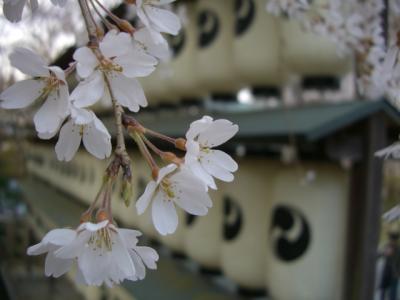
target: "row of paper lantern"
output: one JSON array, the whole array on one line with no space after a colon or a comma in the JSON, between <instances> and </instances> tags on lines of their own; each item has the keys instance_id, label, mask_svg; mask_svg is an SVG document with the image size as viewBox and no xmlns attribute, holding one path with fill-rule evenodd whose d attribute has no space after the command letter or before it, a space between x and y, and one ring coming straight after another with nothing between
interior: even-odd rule
<instances>
[{"instance_id":1,"label":"row of paper lantern","mask_svg":"<svg viewBox=\"0 0 400 300\"><path fill-rule=\"evenodd\" d=\"M173 54L171 61L165 66L161 66L150 76L141 80L146 94L152 105L165 101L171 102L202 97L210 93L215 94L230 94L245 86L266 88L279 87L285 82L289 75L294 73L303 76L331 76L337 78L349 72L351 68L351 60L347 58L341 58L337 55L334 44L325 37L321 37L305 32L297 21L291 21L273 16L266 11L266 0L199 0L177 3L179 11L181 6L186 13L183 28L178 36L171 39Z\"/></svg>"},{"instance_id":2,"label":"row of paper lantern","mask_svg":"<svg viewBox=\"0 0 400 300\"><path fill-rule=\"evenodd\" d=\"M347 173L334 164L322 163L309 163L302 166L316 173L314 181L308 183L303 180L303 172L295 167L282 166L277 162L265 159L244 159L238 162L240 167L236 174L234 183L220 185L218 191L211 191L213 206L206 217L196 217L187 215L179 209L179 226L175 234L161 237L155 230L151 220L150 209L142 216L137 216L134 208L127 209L119 198L117 188L114 195L113 210L119 221L128 226L138 228L146 235L161 242L174 251L187 255L205 269L214 270L222 270L223 274L243 288L250 290L267 289L273 299L284 300L330 300L339 299L343 290L347 204ZM74 161L73 168L80 170L70 174L61 171L64 164L58 163L56 168L52 156L53 148L34 147L30 157L41 156L46 163L38 165L38 160L29 159L29 169L37 175L89 204L99 188L105 165L93 158L79 153ZM134 190L137 196L142 193L149 178L149 171L142 160L137 160L133 166ZM95 173L94 182L90 180L91 176L81 177L75 174Z\"/></svg>"}]
</instances>

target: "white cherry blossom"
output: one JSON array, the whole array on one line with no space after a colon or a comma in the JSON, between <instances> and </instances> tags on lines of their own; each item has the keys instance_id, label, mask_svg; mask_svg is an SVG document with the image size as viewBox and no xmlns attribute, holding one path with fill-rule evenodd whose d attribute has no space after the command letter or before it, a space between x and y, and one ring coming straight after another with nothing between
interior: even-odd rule
<instances>
[{"instance_id":1,"label":"white cherry blossom","mask_svg":"<svg viewBox=\"0 0 400 300\"><path fill-rule=\"evenodd\" d=\"M156 262L159 257L155 250L151 248L137 245L138 237L142 234L138 231L118 228L107 220L97 223L86 222L80 225L76 230L64 229L56 229L49 232L39 244L30 247L28 250L28 255L39 255L47 252L45 271L46 276L51 276L58 277L69 271L74 262L78 264L76 281L83 284L99 286L103 284L110 286L121 283L124 279L133 280L142 280L145 276L145 266L151 269L157 269Z\"/></svg>"},{"instance_id":2,"label":"white cherry blossom","mask_svg":"<svg viewBox=\"0 0 400 300\"><path fill-rule=\"evenodd\" d=\"M385 158L385 159L389 158L400 159L400 141L397 142L385 148L380 150L375 153L375 156Z\"/></svg>"},{"instance_id":3,"label":"white cherry blossom","mask_svg":"<svg viewBox=\"0 0 400 300\"><path fill-rule=\"evenodd\" d=\"M176 0L136 0L136 5L137 15L141 21L148 29L151 36L156 44L163 43L165 40L161 34L162 33L167 33L173 35L177 35L181 28L181 24L179 19L177 15L170 11L159 7L173 2Z\"/></svg>"},{"instance_id":4,"label":"white cherry blossom","mask_svg":"<svg viewBox=\"0 0 400 300\"><path fill-rule=\"evenodd\" d=\"M391 208L391 209L384 213L382 217L385 221L390 222L396 221L400 219L400 205L397 205Z\"/></svg>"},{"instance_id":5,"label":"white cherry blossom","mask_svg":"<svg viewBox=\"0 0 400 300\"><path fill-rule=\"evenodd\" d=\"M267 11L274 15L278 16L287 14L290 17L297 17L302 14L309 9L309 5L308 0L268 0L266 6Z\"/></svg>"},{"instance_id":6,"label":"white cherry blossom","mask_svg":"<svg viewBox=\"0 0 400 300\"><path fill-rule=\"evenodd\" d=\"M229 121L224 119L214 120L208 116L204 116L203 118L192 123L186 135L187 140L186 145L185 165L200 179L209 187L213 189L217 188L213 177L228 182L233 181L234 177L232 173L236 171L238 167L237 163L227 154L223 151L211 149L224 143L233 137L238 131L238 126Z\"/></svg>"},{"instance_id":7,"label":"white cherry blossom","mask_svg":"<svg viewBox=\"0 0 400 300\"><path fill-rule=\"evenodd\" d=\"M70 161L77 151L82 141L87 151L99 159L103 159L110 156L112 148L111 141L111 137L108 131L104 125L96 116L93 112L85 109L76 108L72 106L71 109L71 119L63 125L60 131L59 138L55 147L57 158L62 161Z\"/></svg>"},{"instance_id":8,"label":"white cherry blossom","mask_svg":"<svg viewBox=\"0 0 400 300\"><path fill-rule=\"evenodd\" d=\"M158 232L162 235L172 234L176 230L178 223L178 218L175 206L176 204L190 214L202 216L207 214L208 210L212 205L211 199L207 193L203 182L196 177L188 170L184 168L179 168L179 170L174 163L160 169L157 180L153 180L149 182L143 194L138 200L136 204L138 215L142 215L152 201L152 220L154 225Z\"/></svg>"},{"instance_id":9,"label":"white cherry blossom","mask_svg":"<svg viewBox=\"0 0 400 300\"><path fill-rule=\"evenodd\" d=\"M147 103L143 90L139 83L134 77L140 77L147 76L154 71L157 61L155 58L133 47L130 35L126 33L119 33L114 30L107 33L99 45L99 49L102 57L96 56L92 49L86 47L82 47L76 50L73 56L77 63L77 72L80 77L85 79L77 86L71 94L71 100L74 101L76 107L86 107L92 105L102 98L106 98L111 101L108 89L108 82L110 85L111 91L117 102L123 106L134 112L138 111L140 106L145 107Z\"/></svg>"},{"instance_id":10,"label":"white cherry blossom","mask_svg":"<svg viewBox=\"0 0 400 300\"><path fill-rule=\"evenodd\" d=\"M73 259L62 259L55 256L53 253L61 247L66 245L73 241L76 237L76 231L69 229L54 229L45 235L41 242L28 248L26 253L29 255L39 255L47 253L45 263L45 276L52 276L56 278L60 276L69 271L73 263Z\"/></svg>"},{"instance_id":11,"label":"white cherry blossom","mask_svg":"<svg viewBox=\"0 0 400 300\"><path fill-rule=\"evenodd\" d=\"M81 224L77 229L77 236L73 241L55 251L55 256L64 259L76 259L83 280L86 284L98 286L105 284L111 287L112 285L121 283L124 279L133 280L144 279L145 271L144 265L151 269L156 269L156 262L159 256L153 248L136 246L138 241L137 237L142 234L138 231L118 228L107 220L96 224L88 222Z\"/></svg>"},{"instance_id":12,"label":"white cherry blossom","mask_svg":"<svg viewBox=\"0 0 400 300\"><path fill-rule=\"evenodd\" d=\"M54 66L48 67L45 61L35 53L30 50L23 48L17 48L10 56L10 60L11 64L22 72L35 78L29 79L20 81L8 88L0 94L0 107L6 109L15 109L24 108L28 106L38 99L44 99L44 103L34 116L34 122L36 130L40 133L45 134L51 133L55 131L69 114L69 97L68 88L64 72L61 68Z\"/></svg>"},{"instance_id":13,"label":"white cherry blossom","mask_svg":"<svg viewBox=\"0 0 400 300\"><path fill-rule=\"evenodd\" d=\"M135 46L141 48L142 50L159 59L162 61L168 61L171 57L171 52L169 48L168 42L164 39L164 40L156 44L152 38L151 33L149 29L144 27L134 32L133 38L135 42Z\"/></svg>"},{"instance_id":14,"label":"white cherry blossom","mask_svg":"<svg viewBox=\"0 0 400 300\"><path fill-rule=\"evenodd\" d=\"M23 11L26 4L27 4L27 0L3 0L3 13L6 18L10 21L13 22L17 22L21 20ZM34 11L38 8L38 1L36 0L30 0L29 2L31 10ZM60 6L64 6L67 0L51 0L51 2L55 5Z\"/></svg>"}]
</instances>

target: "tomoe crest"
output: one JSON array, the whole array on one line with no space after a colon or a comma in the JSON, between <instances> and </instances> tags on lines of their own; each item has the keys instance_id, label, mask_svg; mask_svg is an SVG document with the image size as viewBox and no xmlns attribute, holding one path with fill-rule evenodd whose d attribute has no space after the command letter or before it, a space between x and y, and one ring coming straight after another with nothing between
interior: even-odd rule
<instances>
[{"instance_id":1,"label":"tomoe crest","mask_svg":"<svg viewBox=\"0 0 400 300\"><path fill-rule=\"evenodd\" d=\"M306 253L311 241L311 229L304 215L298 209L285 205L277 205L272 212L272 218L270 230L270 241L273 248L273 252L277 258L283 261L290 262L298 259Z\"/></svg>"},{"instance_id":2,"label":"tomoe crest","mask_svg":"<svg viewBox=\"0 0 400 300\"><path fill-rule=\"evenodd\" d=\"M255 0L235 0L235 32L237 36L239 36L243 34L250 28L253 23L256 16L256 5L254 1ZM261 9L263 8L258 8Z\"/></svg>"},{"instance_id":3,"label":"tomoe crest","mask_svg":"<svg viewBox=\"0 0 400 300\"><path fill-rule=\"evenodd\" d=\"M220 21L217 14L213 11L207 9L200 12L198 16L199 38L198 42L200 48L205 48L211 45L216 39L218 35L220 28Z\"/></svg>"},{"instance_id":4,"label":"tomoe crest","mask_svg":"<svg viewBox=\"0 0 400 300\"><path fill-rule=\"evenodd\" d=\"M225 196L223 200L224 200L224 215L223 232L224 240L229 241L234 240L240 233L241 229L243 225L243 213L241 208L238 203L228 196Z\"/></svg>"}]
</instances>

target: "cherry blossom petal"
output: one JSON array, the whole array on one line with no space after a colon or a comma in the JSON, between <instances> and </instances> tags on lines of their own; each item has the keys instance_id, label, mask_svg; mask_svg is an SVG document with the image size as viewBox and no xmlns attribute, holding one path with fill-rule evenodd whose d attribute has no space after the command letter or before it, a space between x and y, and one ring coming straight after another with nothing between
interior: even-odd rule
<instances>
[{"instance_id":1,"label":"cherry blossom petal","mask_svg":"<svg viewBox=\"0 0 400 300\"><path fill-rule=\"evenodd\" d=\"M136 246L135 249L136 253L137 252L144 263L149 269L157 269L156 261L158 261L159 257L159 256L155 250L149 247L143 246Z\"/></svg>"},{"instance_id":2,"label":"cherry blossom petal","mask_svg":"<svg viewBox=\"0 0 400 300\"><path fill-rule=\"evenodd\" d=\"M157 183L154 181L150 181L147 185L145 190L144 192L137 201L136 204L137 213L140 215L143 214L152 199L154 193L157 187Z\"/></svg>"},{"instance_id":3,"label":"cherry blossom petal","mask_svg":"<svg viewBox=\"0 0 400 300\"><path fill-rule=\"evenodd\" d=\"M171 12L165 9L161 9L150 5L144 5L143 9L147 15L151 22L153 27L158 31L168 33L176 36L181 28L181 24L178 16Z\"/></svg>"},{"instance_id":4,"label":"cherry blossom petal","mask_svg":"<svg viewBox=\"0 0 400 300\"><path fill-rule=\"evenodd\" d=\"M89 152L96 157L100 159L103 159L110 156L112 148L111 141L111 137L107 130L101 121L95 116L93 123L84 126L83 143L88 152Z\"/></svg>"},{"instance_id":5,"label":"cherry blossom petal","mask_svg":"<svg viewBox=\"0 0 400 300\"><path fill-rule=\"evenodd\" d=\"M230 182L233 181L234 177L229 171L218 165L214 163L207 160L202 160L201 164L207 173L208 173L212 176L226 182Z\"/></svg>"},{"instance_id":6,"label":"cherry blossom petal","mask_svg":"<svg viewBox=\"0 0 400 300\"><path fill-rule=\"evenodd\" d=\"M199 134L198 141L201 145L208 147L215 147L220 145L224 143L233 137L238 131L238 126L227 120L223 119L219 119L214 121L207 129Z\"/></svg>"},{"instance_id":7,"label":"cherry blossom petal","mask_svg":"<svg viewBox=\"0 0 400 300\"><path fill-rule=\"evenodd\" d=\"M47 133L56 131L60 126L67 114L68 100L68 96L67 92L64 88L63 90L55 90L51 92L44 103L34 116L34 121L35 127L37 132Z\"/></svg>"},{"instance_id":8,"label":"cherry blossom petal","mask_svg":"<svg viewBox=\"0 0 400 300\"><path fill-rule=\"evenodd\" d=\"M45 86L45 82L41 80L28 79L28 80L19 81L8 88L0 94L0 100L4 100L0 103L0 107L6 109L14 109L25 108L31 104L42 95Z\"/></svg>"},{"instance_id":9,"label":"cherry blossom petal","mask_svg":"<svg viewBox=\"0 0 400 300\"><path fill-rule=\"evenodd\" d=\"M151 26L150 25L150 22L144 11L142 5L143 7L143 0L136 0L136 5L137 9L136 12L138 17L143 24L144 25L147 27Z\"/></svg>"},{"instance_id":10,"label":"cherry blossom petal","mask_svg":"<svg viewBox=\"0 0 400 300\"><path fill-rule=\"evenodd\" d=\"M58 79L62 81L66 84L67 84L67 82L65 76L65 72L60 67L56 66L50 66L46 68L51 71L57 78Z\"/></svg>"},{"instance_id":11,"label":"cherry blossom petal","mask_svg":"<svg viewBox=\"0 0 400 300\"><path fill-rule=\"evenodd\" d=\"M209 200L207 200L203 199L204 195L208 195L205 193L200 193L198 194L190 193L183 191L182 192L175 200L176 204L186 211L187 212L193 215L203 216L207 214L208 210L209 209L205 206L204 202Z\"/></svg>"},{"instance_id":12,"label":"cherry blossom petal","mask_svg":"<svg viewBox=\"0 0 400 300\"><path fill-rule=\"evenodd\" d=\"M186 150L185 161L188 162L192 160L194 157L194 160L197 160L197 156L198 158L200 154L200 146L198 142L196 142L193 140L188 139L186 142L185 146Z\"/></svg>"},{"instance_id":13,"label":"cherry blossom petal","mask_svg":"<svg viewBox=\"0 0 400 300\"><path fill-rule=\"evenodd\" d=\"M37 133L38 137L39 138L43 140L47 140L51 139L56 135L60 128L56 128L58 129L52 132L39 132Z\"/></svg>"},{"instance_id":14,"label":"cherry blossom petal","mask_svg":"<svg viewBox=\"0 0 400 300\"><path fill-rule=\"evenodd\" d=\"M86 230L91 232L95 232L106 227L109 223L108 219L103 221L98 223L87 222L83 223L78 227L77 231Z\"/></svg>"},{"instance_id":15,"label":"cherry blossom petal","mask_svg":"<svg viewBox=\"0 0 400 300\"><path fill-rule=\"evenodd\" d=\"M35 77L46 77L50 76L46 61L36 53L28 49L24 48L18 47L11 53L9 57L11 65L18 69L22 72L28 75Z\"/></svg>"},{"instance_id":16,"label":"cherry blossom petal","mask_svg":"<svg viewBox=\"0 0 400 300\"><path fill-rule=\"evenodd\" d=\"M204 131L212 125L213 120L212 118L208 116L204 116L202 119L192 122L189 129L186 134L186 138L189 140L194 139L202 132Z\"/></svg>"},{"instance_id":17,"label":"cherry blossom petal","mask_svg":"<svg viewBox=\"0 0 400 300\"><path fill-rule=\"evenodd\" d=\"M85 125L90 123L94 121L95 116L93 112L86 109L76 108L78 107L71 106L71 116L74 121L75 124L78 125Z\"/></svg>"},{"instance_id":18,"label":"cherry blossom petal","mask_svg":"<svg viewBox=\"0 0 400 300\"><path fill-rule=\"evenodd\" d=\"M71 229L61 228L63 229L56 229L52 230L45 235L42 239L43 243L49 243L60 246L67 244L73 240L76 236L76 231Z\"/></svg>"},{"instance_id":19,"label":"cherry blossom petal","mask_svg":"<svg viewBox=\"0 0 400 300\"><path fill-rule=\"evenodd\" d=\"M58 160L63 161L70 161L73 157L77 151L79 147L81 142L80 127L74 124L72 120L70 120L61 128L59 138L56 144L55 149L57 156Z\"/></svg>"},{"instance_id":20,"label":"cherry blossom petal","mask_svg":"<svg viewBox=\"0 0 400 300\"><path fill-rule=\"evenodd\" d=\"M178 218L175 207L173 201L164 200L161 194L162 193L158 193L153 201L152 208L152 217L153 223L158 232L163 235L171 234L175 232L178 224Z\"/></svg>"},{"instance_id":21,"label":"cherry blossom petal","mask_svg":"<svg viewBox=\"0 0 400 300\"><path fill-rule=\"evenodd\" d=\"M150 1L151 5L160 6L166 5L172 3L176 1L177 0L152 0Z\"/></svg>"},{"instance_id":22,"label":"cherry blossom petal","mask_svg":"<svg viewBox=\"0 0 400 300\"><path fill-rule=\"evenodd\" d=\"M50 250L52 246L62 246L67 244L73 240L76 236L76 231L69 229L53 229L44 236L41 242L35 245L28 248L26 253L29 255L39 255L44 253Z\"/></svg>"},{"instance_id":23,"label":"cherry blossom petal","mask_svg":"<svg viewBox=\"0 0 400 300\"><path fill-rule=\"evenodd\" d=\"M169 174L173 172L177 169L177 165L175 164L170 164L165 167L161 168L159 171L157 180L157 184L161 184L159 183Z\"/></svg>"},{"instance_id":24,"label":"cherry blossom petal","mask_svg":"<svg viewBox=\"0 0 400 300\"><path fill-rule=\"evenodd\" d=\"M81 254L78 258L78 264L83 274L85 279L88 284L98 286L104 283L110 286L114 283L118 283L127 277L134 276L134 267L128 251L125 246L119 235L111 232L112 246L112 250L104 249L100 247L93 246L85 247L84 248Z\"/></svg>"},{"instance_id":25,"label":"cherry blossom petal","mask_svg":"<svg viewBox=\"0 0 400 300\"><path fill-rule=\"evenodd\" d=\"M57 278L69 271L73 263L73 259L62 259L58 258L55 256L53 251L51 251L47 254L45 262L45 275L49 277L50 276Z\"/></svg>"},{"instance_id":26,"label":"cherry blossom petal","mask_svg":"<svg viewBox=\"0 0 400 300\"><path fill-rule=\"evenodd\" d=\"M113 62L119 65L123 68L122 73L127 77L131 78L136 77L144 77L150 75L155 69L155 67L158 62L155 58L143 52L140 52L136 50L131 50L126 54L122 56L116 57Z\"/></svg>"},{"instance_id":27,"label":"cherry blossom petal","mask_svg":"<svg viewBox=\"0 0 400 300\"><path fill-rule=\"evenodd\" d=\"M135 79L126 77L120 73L114 72L109 78L111 85L112 91L116 100L121 105L128 108L131 112L139 112L140 106L145 107L147 106L147 101L143 90L139 82Z\"/></svg>"},{"instance_id":28,"label":"cherry blossom petal","mask_svg":"<svg viewBox=\"0 0 400 300\"><path fill-rule=\"evenodd\" d=\"M208 211L208 208L212 207L212 202L207 192L205 192L204 183L199 179L190 173L190 171L186 169L182 169L170 178L180 184L179 189L176 193L180 195L174 198L174 200L179 206L189 213L195 215L206 215Z\"/></svg>"},{"instance_id":29,"label":"cherry blossom petal","mask_svg":"<svg viewBox=\"0 0 400 300\"><path fill-rule=\"evenodd\" d=\"M120 56L131 50L131 38L129 34L124 32L119 33L115 30L110 30L104 37L102 41L100 42L99 47L103 55L109 58L119 57Z\"/></svg>"},{"instance_id":30,"label":"cherry blossom petal","mask_svg":"<svg viewBox=\"0 0 400 300\"><path fill-rule=\"evenodd\" d=\"M26 0L16 0L14 1L10 1L6 2L6 0L3 5L3 13L6 18L11 22L17 22L21 20L24 7L26 3Z\"/></svg>"},{"instance_id":31,"label":"cherry blossom petal","mask_svg":"<svg viewBox=\"0 0 400 300\"><path fill-rule=\"evenodd\" d=\"M198 161L195 161L187 165L190 170L192 171L195 176L203 181L206 185L212 189L216 190L218 188L217 187L214 180L211 175L206 172L202 166Z\"/></svg>"},{"instance_id":32,"label":"cherry blossom petal","mask_svg":"<svg viewBox=\"0 0 400 300\"><path fill-rule=\"evenodd\" d=\"M238 170L238 165L231 157L231 156L222 151L218 150L210 150L209 153L204 154L204 158L215 164L216 164L230 172L234 172Z\"/></svg>"},{"instance_id":33,"label":"cherry blossom petal","mask_svg":"<svg viewBox=\"0 0 400 300\"><path fill-rule=\"evenodd\" d=\"M54 253L56 257L64 259L72 259L77 257L81 254L84 249L87 242L91 236L92 233L88 231L83 231L78 234L74 240L62 247L55 251Z\"/></svg>"},{"instance_id":34,"label":"cherry blossom petal","mask_svg":"<svg viewBox=\"0 0 400 300\"><path fill-rule=\"evenodd\" d=\"M37 8L38 10L38 0L30 0L30 7L33 13Z\"/></svg>"},{"instance_id":35,"label":"cherry blossom petal","mask_svg":"<svg viewBox=\"0 0 400 300\"><path fill-rule=\"evenodd\" d=\"M120 234L124 241L127 247L132 248L136 247L136 245L138 241L138 237L142 235L140 231L129 229L124 229L120 228L118 229L117 229L119 234Z\"/></svg>"},{"instance_id":36,"label":"cherry blossom petal","mask_svg":"<svg viewBox=\"0 0 400 300\"><path fill-rule=\"evenodd\" d=\"M134 32L134 38L135 40L140 42L145 48L148 53L153 56L162 60L166 60L170 58L171 56L171 52L169 48L168 42L164 39L160 42L156 44L148 28L144 27ZM136 46L133 46L137 48L141 46L135 45Z\"/></svg>"},{"instance_id":37,"label":"cherry blossom petal","mask_svg":"<svg viewBox=\"0 0 400 300\"><path fill-rule=\"evenodd\" d=\"M78 267L76 271L75 280L76 283L82 285L88 285L88 284L82 272L79 267Z\"/></svg>"},{"instance_id":38,"label":"cherry blossom petal","mask_svg":"<svg viewBox=\"0 0 400 300\"><path fill-rule=\"evenodd\" d=\"M81 108L90 106L97 102L103 96L105 92L105 88L103 76L101 72L97 71L93 73L93 74L83 81L81 81L71 94L70 98L74 103L75 107Z\"/></svg>"},{"instance_id":39,"label":"cherry blossom petal","mask_svg":"<svg viewBox=\"0 0 400 300\"><path fill-rule=\"evenodd\" d=\"M135 275L128 279L133 280L140 280L144 279L146 274L146 270L143 262L138 253L132 249L128 249L130 256L134 265L135 271Z\"/></svg>"},{"instance_id":40,"label":"cherry blossom petal","mask_svg":"<svg viewBox=\"0 0 400 300\"><path fill-rule=\"evenodd\" d=\"M76 50L73 55L73 59L77 62L76 69L79 76L83 78L87 78L88 77L92 74L99 63L97 59L92 50L87 47L81 47Z\"/></svg>"},{"instance_id":41,"label":"cherry blossom petal","mask_svg":"<svg viewBox=\"0 0 400 300\"><path fill-rule=\"evenodd\" d=\"M52 0L50 1L54 4L53 5L61 7L64 7L67 1L68 0Z\"/></svg>"}]
</instances>

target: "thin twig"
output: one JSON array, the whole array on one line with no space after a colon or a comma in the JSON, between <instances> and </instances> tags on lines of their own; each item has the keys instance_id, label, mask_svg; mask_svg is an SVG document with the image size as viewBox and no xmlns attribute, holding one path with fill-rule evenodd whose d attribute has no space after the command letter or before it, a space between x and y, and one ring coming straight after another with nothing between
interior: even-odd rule
<instances>
[{"instance_id":1,"label":"thin twig","mask_svg":"<svg viewBox=\"0 0 400 300\"><path fill-rule=\"evenodd\" d=\"M176 143L176 139L170 137L160 133L154 131L146 128L145 133L163 140L173 144L174 146Z\"/></svg>"},{"instance_id":2,"label":"thin twig","mask_svg":"<svg viewBox=\"0 0 400 300\"><path fill-rule=\"evenodd\" d=\"M97 26L92 17L90 9L86 0L78 0L80 7L85 23L89 38L90 44L95 46L98 45L97 30Z\"/></svg>"},{"instance_id":3,"label":"thin twig","mask_svg":"<svg viewBox=\"0 0 400 300\"><path fill-rule=\"evenodd\" d=\"M155 153L161 157L163 157L164 152L161 150L156 146L142 134L141 136L146 145Z\"/></svg>"},{"instance_id":4,"label":"thin twig","mask_svg":"<svg viewBox=\"0 0 400 300\"><path fill-rule=\"evenodd\" d=\"M155 161L144 142L141 136L134 130L129 130L129 126L128 128L129 132L131 136L134 140L138 146L139 149L141 153L149 165L152 170L157 170L158 168L158 166Z\"/></svg>"},{"instance_id":5,"label":"thin twig","mask_svg":"<svg viewBox=\"0 0 400 300\"><path fill-rule=\"evenodd\" d=\"M96 0L94 1L105 11L107 15L111 17L113 21L117 23L121 22L121 19L114 14L101 3L100 1Z\"/></svg>"},{"instance_id":6,"label":"thin twig","mask_svg":"<svg viewBox=\"0 0 400 300\"><path fill-rule=\"evenodd\" d=\"M107 28L109 30L115 29L116 27L107 20L100 12L96 6L93 0L89 0L90 3L92 7L95 11L96 13L100 18Z\"/></svg>"}]
</instances>

